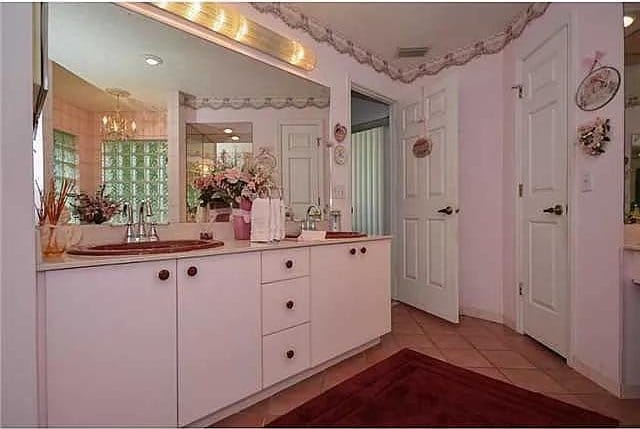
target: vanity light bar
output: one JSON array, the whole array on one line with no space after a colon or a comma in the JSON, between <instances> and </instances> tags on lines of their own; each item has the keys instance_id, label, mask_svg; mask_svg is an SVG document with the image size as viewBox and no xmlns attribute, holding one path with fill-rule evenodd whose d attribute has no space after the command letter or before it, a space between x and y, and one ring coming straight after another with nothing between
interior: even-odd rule
<instances>
[{"instance_id":1,"label":"vanity light bar","mask_svg":"<svg viewBox=\"0 0 640 429\"><path fill-rule=\"evenodd\" d=\"M232 8L209 2L156 2L152 5L243 44L275 57L301 69L309 71L315 67L316 61L315 53L298 42L283 36L246 18Z\"/></svg>"}]
</instances>

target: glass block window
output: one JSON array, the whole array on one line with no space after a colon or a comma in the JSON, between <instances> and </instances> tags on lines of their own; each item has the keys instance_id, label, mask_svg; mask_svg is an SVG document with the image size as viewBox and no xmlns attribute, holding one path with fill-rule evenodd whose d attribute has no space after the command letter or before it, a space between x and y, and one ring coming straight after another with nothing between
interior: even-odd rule
<instances>
[{"instance_id":1,"label":"glass block window","mask_svg":"<svg viewBox=\"0 0 640 429\"><path fill-rule=\"evenodd\" d=\"M75 136L71 134L57 130L53 130L53 176L58 190L63 179L67 179L77 181L79 176L79 163L76 145Z\"/></svg>"},{"instance_id":2,"label":"glass block window","mask_svg":"<svg viewBox=\"0 0 640 429\"><path fill-rule=\"evenodd\" d=\"M168 223L168 184L167 167L168 157L166 140L130 140L126 141L104 141L102 145L103 161L102 170L105 187L105 193L118 200L131 203L136 211L142 201L150 201L154 216L154 221L160 223ZM121 220L126 220L122 215Z\"/></svg>"}]
</instances>

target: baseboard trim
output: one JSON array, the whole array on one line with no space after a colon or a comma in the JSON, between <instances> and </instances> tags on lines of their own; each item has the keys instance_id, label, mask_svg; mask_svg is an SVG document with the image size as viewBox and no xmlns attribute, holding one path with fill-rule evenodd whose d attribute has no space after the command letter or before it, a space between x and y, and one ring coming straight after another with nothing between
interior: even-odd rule
<instances>
[{"instance_id":1,"label":"baseboard trim","mask_svg":"<svg viewBox=\"0 0 640 429\"><path fill-rule=\"evenodd\" d=\"M346 353L317 366L289 378L281 382L262 390L255 394L198 420L187 425L184 427L208 427L215 423L265 399L334 365L380 343L380 339L377 338Z\"/></svg>"},{"instance_id":2,"label":"baseboard trim","mask_svg":"<svg viewBox=\"0 0 640 429\"><path fill-rule=\"evenodd\" d=\"M622 396L622 386L618 383L586 364L575 358L575 356L570 356L567 360L567 364L572 368L608 391L615 396L621 398Z\"/></svg>"},{"instance_id":3,"label":"baseboard trim","mask_svg":"<svg viewBox=\"0 0 640 429\"><path fill-rule=\"evenodd\" d=\"M488 311L466 306L460 306L460 314L464 315L502 324L504 321L503 317L498 313Z\"/></svg>"},{"instance_id":4,"label":"baseboard trim","mask_svg":"<svg viewBox=\"0 0 640 429\"><path fill-rule=\"evenodd\" d=\"M636 384L637 385L622 384L621 391L621 398L626 399L640 399L640 385Z\"/></svg>"}]
</instances>

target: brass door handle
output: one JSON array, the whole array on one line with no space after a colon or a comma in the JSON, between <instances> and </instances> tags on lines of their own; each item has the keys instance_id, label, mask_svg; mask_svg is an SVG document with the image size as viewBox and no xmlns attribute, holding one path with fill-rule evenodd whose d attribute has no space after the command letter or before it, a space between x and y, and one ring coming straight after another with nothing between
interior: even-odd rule
<instances>
[{"instance_id":1,"label":"brass door handle","mask_svg":"<svg viewBox=\"0 0 640 429\"><path fill-rule=\"evenodd\" d=\"M553 214L558 215L562 215L564 212L563 206L560 204L556 204L555 206L544 209L542 211L545 213Z\"/></svg>"},{"instance_id":2,"label":"brass door handle","mask_svg":"<svg viewBox=\"0 0 640 429\"><path fill-rule=\"evenodd\" d=\"M448 206L442 209L438 210L438 213L446 214L447 215L451 215L453 212L453 208L450 206Z\"/></svg>"}]
</instances>

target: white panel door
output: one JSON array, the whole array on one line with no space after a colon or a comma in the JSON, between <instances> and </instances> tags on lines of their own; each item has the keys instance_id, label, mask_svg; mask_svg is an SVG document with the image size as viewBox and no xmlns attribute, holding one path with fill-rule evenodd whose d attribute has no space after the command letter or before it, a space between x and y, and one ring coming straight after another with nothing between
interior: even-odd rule
<instances>
[{"instance_id":1,"label":"white panel door","mask_svg":"<svg viewBox=\"0 0 640 429\"><path fill-rule=\"evenodd\" d=\"M319 139L321 135L321 127L319 122L315 121L301 123L280 123L282 181L285 204L291 207L296 218L304 219L308 206L313 205L321 205L320 187L322 183L322 160L320 154Z\"/></svg>"},{"instance_id":2,"label":"white panel door","mask_svg":"<svg viewBox=\"0 0 640 429\"><path fill-rule=\"evenodd\" d=\"M458 284L457 191L457 137L458 133L457 114L457 82L453 76L425 90L421 100L403 107L400 116L400 143L397 154L399 185L397 192L396 236L399 242L396 254L397 298L401 301L453 322L459 322ZM431 154L420 159L412 153L414 141L427 135L433 143Z\"/></svg>"},{"instance_id":3,"label":"white panel door","mask_svg":"<svg viewBox=\"0 0 640 429\"><path fill-rule=\"evenodd\" d=\"M177 425L176 336L176 299L175 260L52 271L46 273L45 295L46 349L43 355L46 360L46 379L47 425L96 427L115 426L173 426Z\"/></svg>"},{"instance_id":4,"label":"white panel door","mask_svg":"<svg viewBox=\"0 0 640 429\"><path fill-rule=\"evenodd\" d=\"M565 357L568 350L568 319L567 314L568 268L568 229L566 213L567 195L567 30L563 28L521 61L524 97L521 104L520 137L520 172L522 183L522 196L520 203L521 288L524 304L523 328L526 333Z\"/></svg>"},{"instance_id":5,"label":"white panel door","mask_svg":"<svg viewBox=\"0 0 640 429\"><path fill-rule=\"evenodd\" d=\"M261 305L259 275L259 253L249 253L200 258L180 259L177 265L178 289L178 407L179 425L185 425L192 422L259 391L261 387Z\"/></svg>"}]
</instances>

